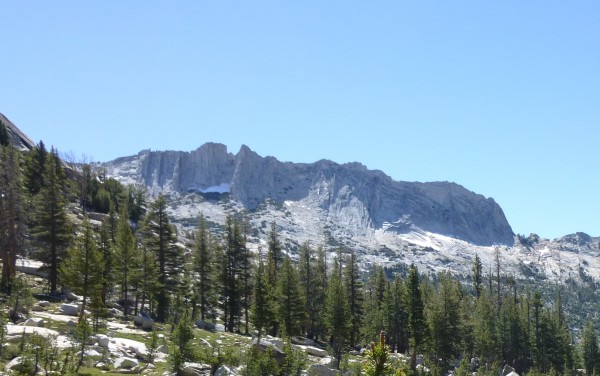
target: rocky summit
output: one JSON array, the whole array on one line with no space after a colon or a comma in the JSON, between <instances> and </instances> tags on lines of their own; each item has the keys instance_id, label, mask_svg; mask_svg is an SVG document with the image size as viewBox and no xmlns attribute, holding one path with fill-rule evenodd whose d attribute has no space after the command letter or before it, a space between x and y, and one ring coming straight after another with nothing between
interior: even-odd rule
<instances>
[{"instance_id":1,"label":"rocky summit","mask_svg":"<svg viewBox=\"0 0 600 376\"><path fill-rule=\"evenodd\" d=\"M382 231L388 234L402 234L420 232L434 233L482 246L499 245L513 245L514 234L501 208L494 200L472 192L457 184L448 182L437 182L425 183L396 181L380 171L370 170L360 163L338 164L325 159L311 164L282 162L272 157L262 157L244 145L235 155L227 151L225 144L207 143L192 152L168 151L143 151L136 155L117 159L101 165L112 176L123 182L145 186L152 193L165 192L180 195L198 194L213 198L225 195L250 211L255 211L267 202L291 206L301 203L304 208L314 212L315 218L323 216L327 222L332 222L357 234L367 234Z\"/></svg>"}]
</instances>

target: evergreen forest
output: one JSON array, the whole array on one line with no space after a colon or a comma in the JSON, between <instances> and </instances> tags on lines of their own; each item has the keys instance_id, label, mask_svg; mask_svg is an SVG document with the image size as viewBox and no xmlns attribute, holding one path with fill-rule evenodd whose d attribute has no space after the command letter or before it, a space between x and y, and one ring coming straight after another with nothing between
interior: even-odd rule
<instances>
[{"instance_id":1,"label":"evergreen forest","mask_svg":"<svg viewBox=\"0 0 600 376\"><path fill-rule=\"evenodd\" d=\"M414 265L398 265L397 269L364 264L351 248L326 249L306 243L294 254L286 252L279 238L277 222L270 223L266 245L255 253L247 244L253 230L245 212L231 212L223 224L211 223L199 212L196 232L179 237L168 213L168 196L150 197L142 188L123 185L85 163L67 163L55 149L40 143L32 150L23 152L12 146L4 125L0 123L0 256L1 260L0 364L4 367L19 357L20 365L5 372L12 374L95 374L120 372L104 354L86 355L102 335L110 334L109 321L132 325L136 317L148 318L154 323L143 335L130 337L145 343L149 353L141 358L139 373L162 374L297 375L316 374L315 358L298 343L322 351L332 360L325 367L334 374L365 375L498 375L503 369L526 375L593 374L600 371L597 337L593 317L572 317L565 308L565 289L561 286L542 291L540 284L523 282L503 273L501 252L497 250L494 268L486 273L478 256L474 254L471 275L463 279L446 272L433 275L423 273ZM58 332L71 339L72 347L58 348L55 340L22 330L9 342L10 328L29 319L39 301L46 301L54 309L76 296L78 312L69 325L48 319ZM22 259L41 261L43 278L18 271ZM163 362L154 362L160 346L166 355ZM194 370L191 364L208 364L207 370Z\"/></svg>"}]
</instances>

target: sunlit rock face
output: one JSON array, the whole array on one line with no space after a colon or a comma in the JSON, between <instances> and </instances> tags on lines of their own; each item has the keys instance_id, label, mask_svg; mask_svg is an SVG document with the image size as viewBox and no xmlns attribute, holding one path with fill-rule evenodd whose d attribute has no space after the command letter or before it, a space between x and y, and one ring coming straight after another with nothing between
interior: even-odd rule
<instances>
[{"instance_id":1,"label":"sunlit rock face","mask_svg":"<svg viewBox=\"0 0 600 376\"><path fill-rule=\"evenodd\" d=\"M478 245L513 245L513 232L500 207L494 200L472 192L457 184L448 182L423 183L395 181L380 171L369 170L360 163L339 164L325 160L307 164L301 163L281 162L274 158L260 156L244 145L236 155L229 153L223 144L208 143L191 152L167 151L143 151L135 156L120 158L102 165L108 174L126 183L133 183L145 186L152 193L201 193L228 194L230 198L252 212L267 201L278 203L301 203L308 211L313 210L316 216L324 216L353 232L366 234L379 230L400 234L418 230L444 235Z\"/></svg>"}]
</instances>

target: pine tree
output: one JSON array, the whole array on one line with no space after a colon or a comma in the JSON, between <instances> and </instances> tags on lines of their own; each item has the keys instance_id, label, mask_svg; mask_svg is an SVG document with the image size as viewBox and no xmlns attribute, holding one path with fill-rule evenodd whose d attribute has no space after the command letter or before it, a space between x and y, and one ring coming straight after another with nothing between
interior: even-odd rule
<instances>
[{"instance_id":1,"label":"pine tree","mask_svg":"<svg viewBox=\"0 0 600 376\"><path fill-rule=\"evenodd\" d=\"M267 283L268 275L267 277L266 269L262 260L260 259L256 276L256 280L254 286L254 299L251 308L251 319L255 329L257 330L258 342L259 343L264 329L268 327L273 320L274 313L268 296L269 294L269 287Z\"/></svg>"},{"instance_id":2,"label":"pine tree","mask_svg":"<svg viewBox=\"0 0 600 376\"><path fill-rule=\"evenodd\" d=\"M222 254L221 269L221 296L225 326L228 331L233 332L240 322L242 307L243 289L242 278L244 250L245 246L241 236L239 222L229 215L226 219L226 240Z\"/></svg>"},{"instance_id":3,"label":"pine tree","mask_svg":"<svg viewBox=\"0 0 600 376\"><path fill-rule=\"evenodd\" d=\"M199 220L199 226L196 235L196 241L194 247L194 264L197 277L196 289L200 306L200 314L201 320L206 320L207 313L214 307L213 290L212 286L214 281L213 274L213 255L210 248L210 243L209 234L206 225L206 220L202 214Z\"/></svg>"},{"instance_id":4,"label":"pine tree","mask_svg":"<svg viewBox=\"0 0 600 376\"><path fill-rule=\"evenodd\" d=\"M393 282L388 284L384 296L382 308L383 309L384 325L386 332L390 334L387 337L392 351L405 352L408 348L408 314L406 308L406 288L400 278L396 278Z\"/></svg>"},{"instance_id":5,"label":"pine tree","mask_svg":"<svg viewBox=\"0 0 600 376\"><path fill-rule=\"evenodd\" d=\"M45 263L49 273L50 292L54 294L57 290L58 278L58 268L64 256L65 252L70 240L70 224L66 214L65 191L65 184L66 176L60 159L57 154L57 152L53 149L47 159L44 174L44 185L41 189L37 197L37 206L35 236L39 242L38 251L39 258Z\"/></svg>"},{"instance_id":6,"label":"pine tree","mask_svg":"<svg viewBox=\"0 0 600 376\"><path fill-rule=\"evenodd\" d=\"M325 319L323 314L326 308L326 300L328 288L328 276L326 254L325 250L320 246L317 250L317 256L315 264L315 272L313 273L311 293L313 301L313 307L315 319L313 325L314 339L325 338Z\"/></svg>"},{"instance_id":7,"label":"pine tree","mask_svg":"<svg viewBox=\"0 0 600 376\"><path fill-rule=\"evenodd\" d=\"M4 147L9 146L10 142L10 137L8 133L7 129L3 121L0 120L0 146Z\"/></svg>"},{"instance_id":8,"label":"pine tree","mask_svg":"<svg viewBox=\"0 0 600 376\"><path fill-rule=\"evenodd\" d=\"M305 318L305 301L300 289L299 280L297 269L292 266L289 257L285 257L279 275L276 295L277 297L277 320L281 323L283 332L288 336L300 335L301 326Z\"/></svg>"},{"instance_id":9,"label":"pine tree","mask_svg":"<svg viewBox=\"0 0 600 376\"><path fill-rule=\"evenodd\" d=\"M276 223L272 222L270 231L268 237L268 248L267 265L267 269L269 280L269 284L274 287L277 283L277 279L278 271L283 261L282 248L281 242L280 242Z\"/></svg>"},{"instance_id":10,"label":"pine tree","mask_svg":"<svg viewBox=\"0 0 600 376\"><path fill-rule=\"evenodd\" d=\"M113 267L113 255L114 243L111 241L109 232L108 219L105 219L99 229L98 248L103 255L103 285L101 297L103 303L105 304L108 302L110 290L114 285L115 279Z\"/></svg>"},{"instance_id":11,"label":"pine tree","mask_svg":"<svg viewBox=\"0 0 600 376\"><path fill-rule=\"evenodd\" d=\"M473 285L476 293L476 297L479 298L483 287L482 264L481 260L478 254L476 253L472 268L472 273Z\"/></svg>"},{"instance_id":12,"label":"pine tree","mask_svg":"<svg viewBox=\"0 0 600 376\"><path fill-rule=\"evenodd\" d=\"M584 367L586 371L586 375L593 375L595 367L598 362L598 347L597 338L593 322L589 320L584 326L582 342L581 348L582 350L582 356Z\"/></svg>"},{"instance_id":13,"label":"pine tree","mask_svg":"<svg viewBox=\"0 0 600 376\"><path fill-rule=\"evenodd\" d=\"M253 275L254 271L252 254L247 245L247 239L250 228L247 218L244 218L241 224L242 240L241 250L242 254L241 265L241 272L242 304L244 319L244 333L249 335L249 313L251 305L253 286Z\"/></svg>"},{"instance_id":14,"label":"pine tree","mask_svg":"<svg viewBox=\"0 0 600 376\"><path fill-rule=\"evenodd\" d=\"M137 286L137 295L141 302L140 310L144 311L146 307L146 302L148 302L148 306L151 310L154 305L156 293L160 287L158 279L155 254L149 250L146 246L142 246L141 253L138 257L141 257L141 269L139 274L139 278L132 279Z\"/></svg>"},{"instance_id":15,"label":"pine tree","mask_svg":"<svg viewBox=\"0 0 600 376\"><path fill-rule=\"evenodd\" d=\"M407 286L409 330L410 343L411 347L411 367L414 371L416 368L416 355L422 348L425 342L427 334L427 326L424 314L424 305L421 294L420 283L417 267L413 264L410 267L408 277L406 281Z\"/></svg>"},{"instance_id":16,"label":"pine tree","mask_svg":"<svg viewBox=\"0 0 600 376\"><path fill-rule=\"evenodd\" d=\"M314 255L307 241L300 248L298 270L300 287L305 297L305 303L306 319L303 325L303 329L308 338L314 338L314 327L317 313L314 308L315 304L314 296L312 293L314 269Z\"/></svg>"},{"instance_id":17,"label":"pine tree","mask_svg":"<svg viewBox=\"0 0 600 376\"><path fill-rule=\"evenodd\" d=\"M351 252L347 258L347 263L344 270L344 282L347 290L351 321L350 342L350 346L355 346L357 344L362 326L364 311L364 297L363 284L360 277L359 266L354 252Z\"/></svg>"},{"instance_id":18,"label":"pine tree","mask_svg":"<svg viewBox=\"0 0 600 376\"><path fill-rule=\"evenodd\" d=\"M267 268L268 285L271 291L269 295L271 301L271 305L275 307L277 303L276 300L276 293L278 273L283 260L282 251L282 247L277 230L277 226L275 222L272 222L270 231L268 235L267 246L268 244L266 270ZM275 316L275 320L271 325L271 335L276 336L278 335L280 322L279 324L277 321Z\"/></svg>"},{"instance_id":19,"label":"pine tree","mask_svg":"<svg viewBox=\"0 0 600 376\"><path fill-rule=\"evenodd\" d=\"M477 301L473 317L474 321L473 326L473 337L475 354L481 359L481 362L491 364L497 360L500 346L498 338L498 322L493 304L490 296L490 292L486 290Z\"/></svg>"},{"instance_id":20,"label":"pine tree","mask_svg":"<svg viewBox=\"0 0 600 376\"><path fill-rule=\"evenodd\" d=\"M443 370L447 370L450 361L455 357L459 355L459 347L461 335L460 330L460 317L459 312L456 308L460 306L460 289L457 284L447 272L444 272L439 275L439 291L434 296L428 308L428 316L431 352L434 356L436 360L441 360L438 364Z\"/></svg>"},{"instance_id":21,"label":"pine tree","mask_svg":"<svg viewBox=\"0 0 600 376\"><path fill-rule=\"evenodd\" d=\"M176 294L181 282L181 274L183 270L184 263L182 250L176 246L176 241L174 228L170 225L167 213L167 203L165 197L161 195L153 202L147 215L143 227L143 234L145 246L155 255L157 266L159 287L156 294L157 304L157 321L162 322L166 322L171 305L172 298Z\"/></svg>"},{"instance_id":22,"label":"pine tree","mask_svg":"<svg viewBox=\"0 0 600 376\"><path fill-rule=\"evenodd\" d=\"M334 268L329 279L328 284L327 297L325 309L325 322L331 336L331 345L336 364L338 369L344 351L349 341L351 326L350 312L347 297L347 292L340 275L339 267L340 267L339 261L334 262Z\"/></svg>"},{"instance_id":23,"label":"pine tree","mask_svg":"<svg viewBox=\"0 0 600 376\"><path fill-rule=\"evenodd\" d=\"M94 238L94 232L91 224L86 217L81 226L81 232L76 239L72 247L68 249L66 258L61 264L59 269L61 280L65 285L71 287L76 293L81 294L83 299L79 319L81 320L87 307L88 299L98 301L101 295L103 283L103 276L104 264L102 252L96 246L96 241ZM100 307L93 307L97 309Z\"/></svg>"},{"instance_id":24,"label":"pine tree","mask_svg":"<svg viewBox=\"0 0 600 376\"><path fill-rule=\"evenodd\" d=\"M0 147L0 213L3 213L0 217L0 256L2 259L2 274L0 284L0 290L6 293L10 294L12 289L12 282L15 276L16 270L16 257L24 253L25 239L27 230L22 195L20 169L20 158L18 150L12 147L8 146L6 147Z\"/></svg>"},{"instance_id":25,"label":"pine tree","mask_svg":"<svg viewBox=\"0 0 600 376\"><path fill-rule=\"evenodd\" d=\"M386 298L385 293L388 286L388 282L385 276L385 273L382 267L378 265L371 269L367 282L365 294L365 307L366 305L363 332L367 340L370 340L378 335L382 331L386 330L385 315L386 313L384 307Z\"/></svg>"},{"instance_id":26,"label":"pine tree","mask_svg":"<svg viewBox=\"0 0 600 376\"><path fill-rule=\"evenodd\" d=\"M121 298L123 302L124 313L126 318L131 308L129 305L131 289L132 285L140 275L140 266L142 262L142 257L130 227L127 217L126 207L122 207L118 221L114 256L115 262L115 271L116 279L121 287Z\"/></svg>"},{"instance_id":27,"label":"pine tree","mask_svg":"<svg viewBox=\"0 0 600 376\"><path fill-rule=\"evenodd\" d=\"M37 195L44 185L44 176L46 169L47 162L49 154L45 147L44 143L41 140L28 154L25 160L24 179L26 189L31 196Z\"/></svg>"}]
</instances>

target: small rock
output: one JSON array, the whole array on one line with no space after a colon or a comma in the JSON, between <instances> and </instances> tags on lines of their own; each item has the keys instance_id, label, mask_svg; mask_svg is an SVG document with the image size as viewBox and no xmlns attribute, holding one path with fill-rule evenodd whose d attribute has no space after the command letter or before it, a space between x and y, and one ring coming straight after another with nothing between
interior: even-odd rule
<instances>
[{"instance_id":1,"label":"small rock","mask_svg":"<svg viewBox=\"0 0 600 376\"><path fill-rule=\"evenodd\" d=\"M114 367L118 369L131 369L139 366L139 362L136 359L128 357L121 357L116 360L114 364Z\"/></svg>"},{"instance_id":2,"label":"small rock","mask_svg":"<svg viewBox=\"0 0 600 376\"><path fill-rule=\"evenodd\" d=\"M220 367L219 367L215 373L214 376L236 376L237 374L233 369L233 368L224 365Z\"/></svg>"},{"instance_id":3,"label":"small rock","mask_svg":"<svg viewBox=\"0 0 600 376\"><path fill-rule=\"evenodd\" d=\"M73 316L77 316L79 311L79 305L75 304L70 304L64 303L60 305L59 311L67 315Z\"/></svg>"},{"instance_id":4,"label":"small rock","mask_svg":"<svg viewBox=\"0 0 600 376\"><path fill-rule=\"evenodd\" d=\"M79 296L71 292L68 292L66 295L67 299L71 301L79 301L83 300L83 297L81 296Z\"/></svg>"},{"instance_id":5,"label":"small rock","mask_svg":"<svg viewBox=\"0 0 600 376\"><path fill-rule=\"evenodd\" d=\"M185 362L182 369L182 374L185 376L200 376L210 374L211 366L209 365L199 363L195 363Z\"/></svg>"},{"instance_id":6,"label":"small rock","mask_svg":"<svg viewBox=\"0 0 600 376\"><path fill-rule=\"evenodd\" d=\"M325 357L329 354L328 353L326 350L311 346L304 346L302 347L307 354L319 357Z\"/></svg>"},{"instance_id":7,"label":"small rock","mask_svg":"<svg viewBox=\"0 0 600 376\"><path fill-rule=\"evenodd\" d=\"M38 302L37 305L43 307L48 307L50 306L50 302L48 301L42 300Z\"/></svg>"},{"instance_id":8,"label":"small rock","mask_svg":"<svg viewBox=\"0 0 600 376\"><path fill-rule=\"evenodd\" d=\"M96 368L106 371L110 370L110 366L105 363L101 362L100 362L95 365Z\"/></svg>"},{"instance_id":9,"label":"small rock","mask_svg":"<svg viewBox=\"0 0 600 376\"><path fill-rule=\"evenodd\" d=\"M138 374L141 372L141 368L139 365L129 369L120 369L118 372L122 374Z\"/></svg>"},{"instance_id":10,"label":"small rock","mask_svg":"<svg viewBox=\"0 0 600 376\"><path fill-rule=\"evenodd\" d=\"M24 326L39 327L44 327L45 322L44 321L43 319L39 318L28 318L23 324Z\"/></svg>"},{"instance_id":11,"label":"small rock","mask_svg":"<svg viewBox=\"0 0 600 376\"><path fill-rule=\"evenodd\" d=\"M101 354L95 350L89 349L84 352L84 357L99 357L103 355ZM79 355L82 353L80 352L77 354Z\"/></svg>"},{"instance_id":12,"label":"small rock","mask_svg":"<svg viewBox=\"0 0 600 376\"><path fill-rule=\"evenodd\" d=\"M98 345L104 348L107 348L109 344L109 340L110 340L108 336L101 334L97 334L96 336L96 340L98 343Z\"/></svg>"},{"instance_id":13,"label":"small rock","mask_svg":"<svg viewBox=\"0 0 600 376\"><path fill-rule=\"evenodd\" d=\"M166 354L168 353L168 349L166 345L161 345L157 347L155 352L157 353L161 353Z\"/></svg>"},{"instance_id":14,"label":"small rock","mask_svg":"<svg viewBox=\"0 0 600 376\"><path fill-rule=\"evenodd\" d=\"M308 368L307 372L307 376L338 376L342 373L338 370L334 370L324 365L318 364L313 364Z\"/></svg>"},{"instance_id":15,"label":"small rock","mask_svg":"<svg viewBox=\"0 0 600 376\"><path fill-rule=\"evenodd\" d=\"M38 312L45 311L45 308L41 306L37 305L35 305L31 307L31 310L35 312Z\"/></svg>"},{"instance_id":16,"label":"small rock","mask_svg":"<svg viewBox=\"0 0 600 376\"><path fill-rule=\"evenodd\" d=\"M295 344L309 346L314 346L315 342L313 339L306 338L302 337L293 337L291 341Z\"/></svg>"}]
</instances>

